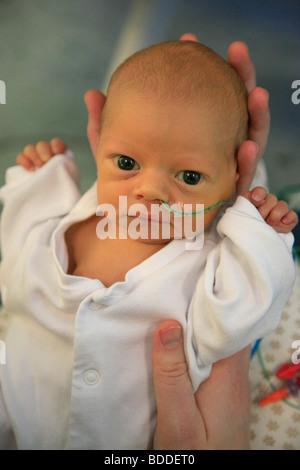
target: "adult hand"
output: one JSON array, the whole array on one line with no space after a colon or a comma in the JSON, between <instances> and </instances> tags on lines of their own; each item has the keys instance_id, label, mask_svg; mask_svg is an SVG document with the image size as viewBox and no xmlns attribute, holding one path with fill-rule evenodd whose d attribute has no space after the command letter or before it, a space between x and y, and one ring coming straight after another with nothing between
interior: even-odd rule
<instances>
[{"instance_id":1,"label":"adult hand","mask_svg":"<svg viewBox=\"0 0 300 470\"><path fill-rule=\"evenodd\" d=\"M154 436L154 450L207 450L211 449L220 450L244 450L249 449L250 410L250 390L249 381L250 347L213 365L210 377L200 385L195 396L189 377L183 348L182 331L180 324L175 321L166 321L159 326L154 334L152 358L154 383L157 405L157 424Z\"/></svg>"}]
</instances>

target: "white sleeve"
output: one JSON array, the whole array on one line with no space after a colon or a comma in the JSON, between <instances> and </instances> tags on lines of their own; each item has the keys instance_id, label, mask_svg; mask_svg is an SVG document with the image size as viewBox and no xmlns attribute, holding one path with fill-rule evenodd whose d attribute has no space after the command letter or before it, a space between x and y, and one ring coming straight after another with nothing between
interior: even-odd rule
<instances>
[{"instance_id":1,"label":"white sleeve","mask_svg":"<svg viewBox=\"0 0 300 470\"><path fill-rule=\"evenodd\" d=\"M291 253L293 242L293 234L279 234L265 222L255 207L246 199L240 196L232 207L227 210L217 225L217 230L221 238L220 243L209 253L204 273L199 280L191 306L190 317L192 321L190 325L190 338L193 334L194 347L197 351L197 364L206 366L231 355L274 330L278 325L285 305L290 295L295 278L295 267Z\"/></svg>"},{"instance_id":2,"label":"white sleeve","mask_svg":"<svg viewBox=\"0 0 300 470\"><path fill-rule=\"evenodd\" d=\"M69 212L80 197L80 193L78 188L79 174L72 151L68 150L63 154L55 156L42 167L32 172L28 172L22 166L15 166L8 169L6 173L6 183L0 190L0 200L4 205L1 217L0 237L2 257L6 254L7 250L16 250L23 244L26 237L31 228L37 224L55 217L61 217Z\"/></svg>"}]
</instances>

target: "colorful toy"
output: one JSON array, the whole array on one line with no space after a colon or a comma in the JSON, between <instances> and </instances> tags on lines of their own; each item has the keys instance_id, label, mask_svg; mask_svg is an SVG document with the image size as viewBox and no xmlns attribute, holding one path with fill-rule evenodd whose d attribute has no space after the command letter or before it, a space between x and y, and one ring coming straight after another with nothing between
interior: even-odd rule
<instances>
[{"instance_id":1,"label":"colorful toy","mask_svg":"<svg viewBox=\"0 0 300 470\"><path fill-rule=\"evenodd\" d=\"M260 406L264 406L270 403L276 402L289 397L296 397L299 395L300 385L300 363L296 364L284 363L278 370L276 376L280 379L285 381L284 385L278 389L275 390L271 393L259 401Z\"/></svg>"}]
</instances>

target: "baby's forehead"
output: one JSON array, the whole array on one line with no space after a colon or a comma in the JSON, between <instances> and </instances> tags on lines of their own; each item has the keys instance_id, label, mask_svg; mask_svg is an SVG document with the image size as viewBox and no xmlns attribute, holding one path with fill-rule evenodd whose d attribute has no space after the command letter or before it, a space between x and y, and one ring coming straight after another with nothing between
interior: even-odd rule
<instances>
[{"instance_id":1,"label":"baby's forehead","mask_svg":"<svg viewBox=\"0 0 300 470\"><path fill-rule=\"evenodd\" d=\"M206 88L212 88L217 82L222 83L227 83L228 88L236 86L235 83L241 81L235 72L223 58L207 47L191 41L173 41L149 47L134 54L121 64L114 73L111 80L111 85L117 81L121 81L128 84L152 87L163 88L166 84L170 87L169 92L185 85L187 90L205 91ZM244 86L240 82L240 86Z\"/></svg>"},{"instance_id":2,"label":"baby's forehead","mask_svg":"<svg viewBox=\"0 0 300 470\"><path fill-rule=\"evenodd\" d=\"M108 90L108 95L121 87L125 90L151 94L163 103L169 100L176 100L179 104L191 102L205 103L209 102L212 107L227 110L232 106L233 101L236 107L245 105L246 91L243 83L237 74L224 59L207 47L191 41L174 41L153 46L138 52L127 59L124 63L119 66L113 75Z\"/></svg>"},{"instance_id":3,"label":"baby's forehead","mask_svg":"<svg viewBox=\"0 0 300 470\"><path fill-rule=\"evenodd\" d=\"M242 120L244 127L247 120L247 92L242 81L235 71L223 58L207 47L191 41L173 41L152 46L136 53L119 66L113 75L108 90L108 98L121 91L138 94L159 102L162 106L166 103L175 102L179 107L185 105L197 105L210 110L210 114L223 119L223 127L227 126L234 120L237 127Z\"/></svg>"}]
</instances>

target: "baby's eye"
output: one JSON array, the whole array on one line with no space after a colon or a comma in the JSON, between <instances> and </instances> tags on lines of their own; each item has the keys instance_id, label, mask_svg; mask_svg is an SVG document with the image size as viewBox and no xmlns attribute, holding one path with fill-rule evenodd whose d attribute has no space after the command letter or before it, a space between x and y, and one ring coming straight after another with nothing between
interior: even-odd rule
<instances>
[{"instance_id":1,"label":"baby's eye","mask_svg":"<svg viewBox=\"0 0 300 470\"><path fill-rule=\"evenodd\" d=\"M138 164L135 160L130 157L123 155L118 155L114 157L115 164L116 163L117 164L119 168L123 170L128 171L139 169L139 165Z\"/></svg>"},{"instance_id":2,"label":"baby's eye","mask_svg":"<svg viewBox=\"0 0 300 470\"><path fill-rule=\"evenodd\" d=\"M191 185L195 185L202 181L202 174L196 171L190 170L184 170L186 171L181 171L177 176L178 180L185 182L187 184Z\"/></svg>"}]
</instances>

